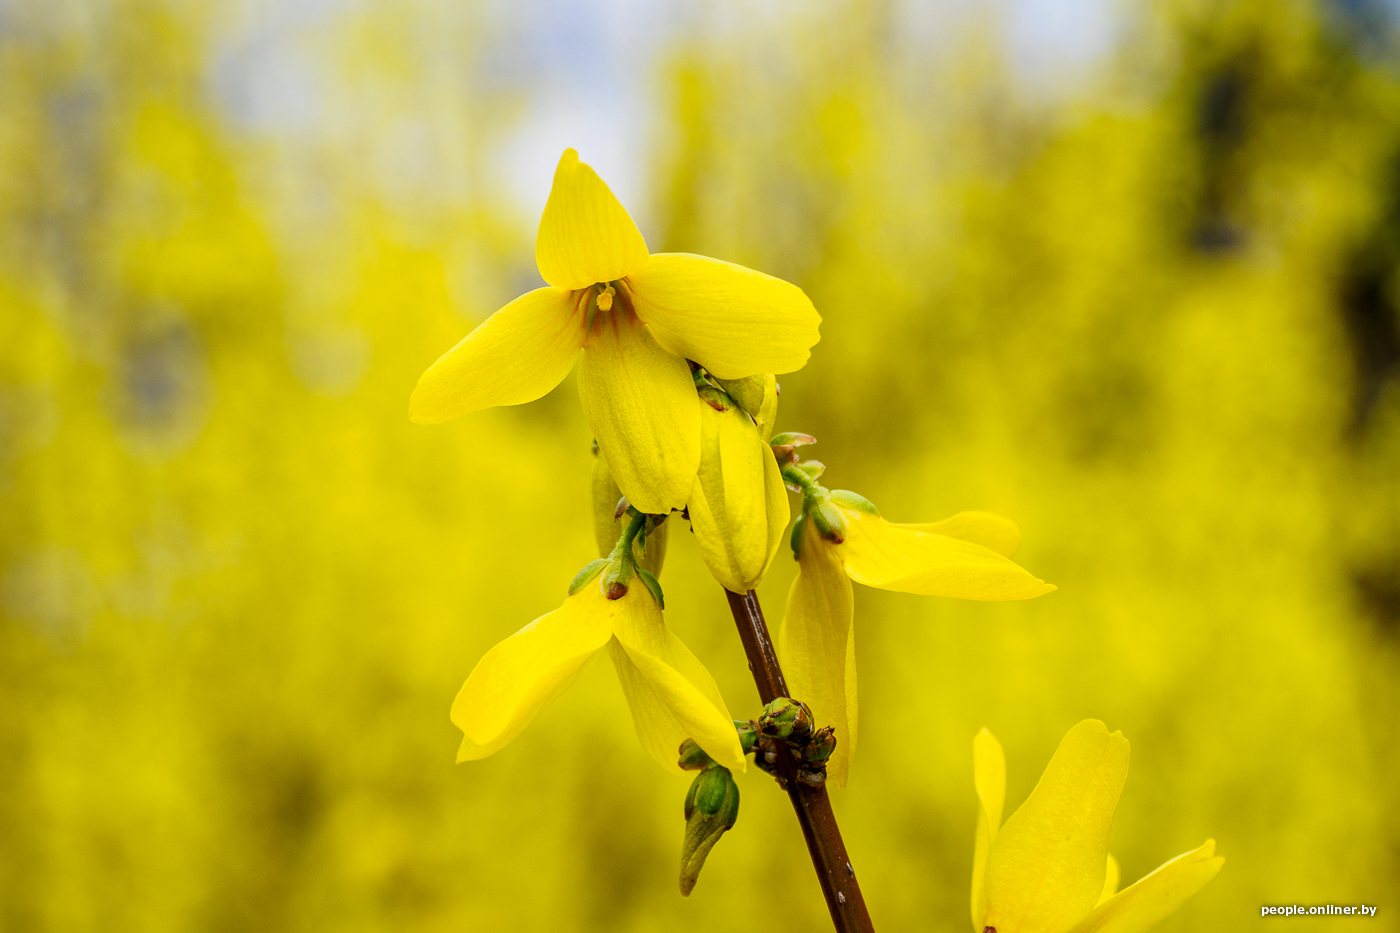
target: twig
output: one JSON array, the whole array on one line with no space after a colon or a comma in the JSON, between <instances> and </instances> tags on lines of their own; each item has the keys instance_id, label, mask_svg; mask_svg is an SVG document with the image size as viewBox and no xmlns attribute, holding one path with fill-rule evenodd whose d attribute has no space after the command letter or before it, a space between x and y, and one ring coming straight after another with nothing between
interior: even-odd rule
<instances>
[{"instance_id":1,"label":"twig","mask_svg":"<svg viewBox=\"0 0 1400 933\"><path fill-rule=\"evenodd\" d=\"M837 933L873 933L874 929L824 787L814 787L797 780L795 763L789 755L779 755L777 765L781 781L788 793L800 824ZM756 594L751 590L742 595L725 590L761 700L765 705L780 696L790 696Z\"/></svg>"}]
</instances>

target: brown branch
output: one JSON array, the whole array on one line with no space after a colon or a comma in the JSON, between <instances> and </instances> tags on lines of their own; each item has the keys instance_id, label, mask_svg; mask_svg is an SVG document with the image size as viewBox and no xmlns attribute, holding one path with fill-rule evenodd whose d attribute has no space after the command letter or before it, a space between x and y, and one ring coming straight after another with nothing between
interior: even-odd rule
<instances>
[{"instance_id":1,"label":"brown branch","mask_svg":"<svg viewBox=\"0 0 1400 933\"><path fill-rule=\"evenodd\" d=\"M779 755L777 765L781 783L787 791L801 827L837 933L873 933L873 926L832 810L826 788L810 786L797 780L795 763L789 755ZM762 702L766 704L779 696L790 696L756 594L751 590L743 595L725 590Z\"/></svg>"}]
</instances>

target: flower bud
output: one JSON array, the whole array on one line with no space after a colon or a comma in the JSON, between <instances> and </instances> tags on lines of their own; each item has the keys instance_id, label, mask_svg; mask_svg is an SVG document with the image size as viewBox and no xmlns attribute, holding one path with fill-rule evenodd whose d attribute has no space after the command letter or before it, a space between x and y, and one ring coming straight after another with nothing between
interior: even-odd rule
<instances>
[{"instance_id":1,"label":"flower bud","mask_svg":"<svg viewBox=\"0 0 1400 933\"><path fill-rule=\"evenodd\" d=\"M807 765L824 765L836 748L836 740L834 728L830 726L824 726L815 731L801 752L801 759Z\"/></svg>"},{"instance_id":2,"label":"flower bud","mask_svg":"<svg viewBox=\"0 0 1400 933\"><path fill-rule=\"evenodd\" d=\"M741 749L746 756L753 748L759 738L752 721L736 721L734 723L740 741Z\"/></svg>"},{"instance_id":3,"label":"flower bud","mask_svg":"<svg viewBox=\"0 0 1400 933\"><path fill-rule=\"evenodd\" d=\"M681 855L679 884L682 896L690 896L708 854L723 834L735 825L739 808L739 791L728 769L716 765L700 772L692 783L685 801L686 826Z\"/></svg>"},{"instance_id":4,"label":"flower bud","mask_svg":"<svg viewBox=\"0 0 1400 933\"><path fill-rule=\"evenodd\" d=\"M601 557L609 556L625 528L626 512L618 513L617 508L622 494L613 479L606 460L597 447L595 441L591 488L593 522L596 544ZM668 534L667 526L663 524L649 529L645 539L645 550L639 547L634 549L639 565L659 577L665 558Z\"/></svg>"},{"instance_id":5,"label":"flower bud","mask_svg":"<svg viewBox=\"0 0 1400 933\"><path fill-rule=\"evenodd\" d=\"M691 738L686 738L679 748L678 766L684 770L702 770L715 764L708 754Z\"/></svg>"},{"instance_id":6,"label":"flower bud","mask_svg":"<svg viewBox=\"0 0 1400 933\"><path fill-rule=\"evenodd\" d=\"M756 586L776 553L789 518L789 507L778 465L751 419L727 396L710 386L699 390L702 433L701 462L688 504L688 514L707 566L721 585L740 594ZM721 396L718 409L712 396Z\"/></svg>"},{"instance_id":7,"label":"flower bud","mask_svg":"<svg viewBox=\"0 0 1400 933\"><path fill-rule=\"evenodd\" d=\"M805 741L813 730L813 719L811 711L804 703L784 697L777 697L766 706L758 722L760 732L764 735L800 742Z\"/></svg>"}]
</instances>

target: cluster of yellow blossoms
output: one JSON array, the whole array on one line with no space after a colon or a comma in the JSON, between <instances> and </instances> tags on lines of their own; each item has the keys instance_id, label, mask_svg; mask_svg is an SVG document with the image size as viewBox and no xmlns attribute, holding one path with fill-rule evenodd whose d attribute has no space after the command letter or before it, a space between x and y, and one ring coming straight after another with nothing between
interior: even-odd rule
<instances>
[{"instance_id":1,"label":"cluster of yellow blossoms","mask_svg":"<svg viewBox=\"0 0 1400 933\"><path fill-rule=\"evenodd\" d=\"M746 758L732 718L709 672L664 624L660 574L670 513L688 518L708 568L724 587L739 594L756 587L777 552L791 517L786 489L802 494L802 506L790 538L800 569L789 595L777 646L793 695L807 703L816 722L833 728L836 746L826 770L833 784L845 787L858 733L852 582L888 590L980 600L1029 599L1055 589L1011 561L1020 533L1007 518L970 511L933 524L891 524L862 496L817 485L823 466L797 456L806 435L772 436L778 392L774 375L799 369L818 340L820 318L804 292L789 283L737 265L689 254L652 254L626 211L595 172L568 149L560 160L538 232L535 257L546 286L529 292L495 313L425 371L409 403L412 420L433 424L488 407L530 402L553 390L582 355L578 382L581 404L597 442L593 508L601 556L577 576L564 603L493 647L475 666L452 706L452 720L463 732L458 761L487 757L508 743L575 678L592 655L607 647L644 747L663 768L679 772L676 749L689 738L718 765L744 771ZM1128 933L1149 928L1219 871L1211 843L1172 862L1116 896L1117 866L1106 853L1106 833L1127 766L1127 742L1092 720L1071 730L1029 801L998 831L1005 784L1000 747L986 731L976 741L976 787L982 802L973 890L973 926L1002 933Z\"/></svg>"}]
</instances>

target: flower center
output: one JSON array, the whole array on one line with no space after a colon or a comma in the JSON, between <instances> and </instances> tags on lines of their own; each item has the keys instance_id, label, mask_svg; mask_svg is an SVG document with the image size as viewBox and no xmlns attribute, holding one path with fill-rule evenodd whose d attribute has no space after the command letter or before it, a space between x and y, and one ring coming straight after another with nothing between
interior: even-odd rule
<instances>
[{"instance_id":1,"label":"flower center","mask_svg":"<svg viewBox=\"0 0 1400 933\"><path fill-rule=\"evenodd\" d=\"M591 333L611 319L616 325L617 315L630 318L631 308L623 282L601 282L575 293L585 316L585 333Z\"/></svg>"}]
</instances>

